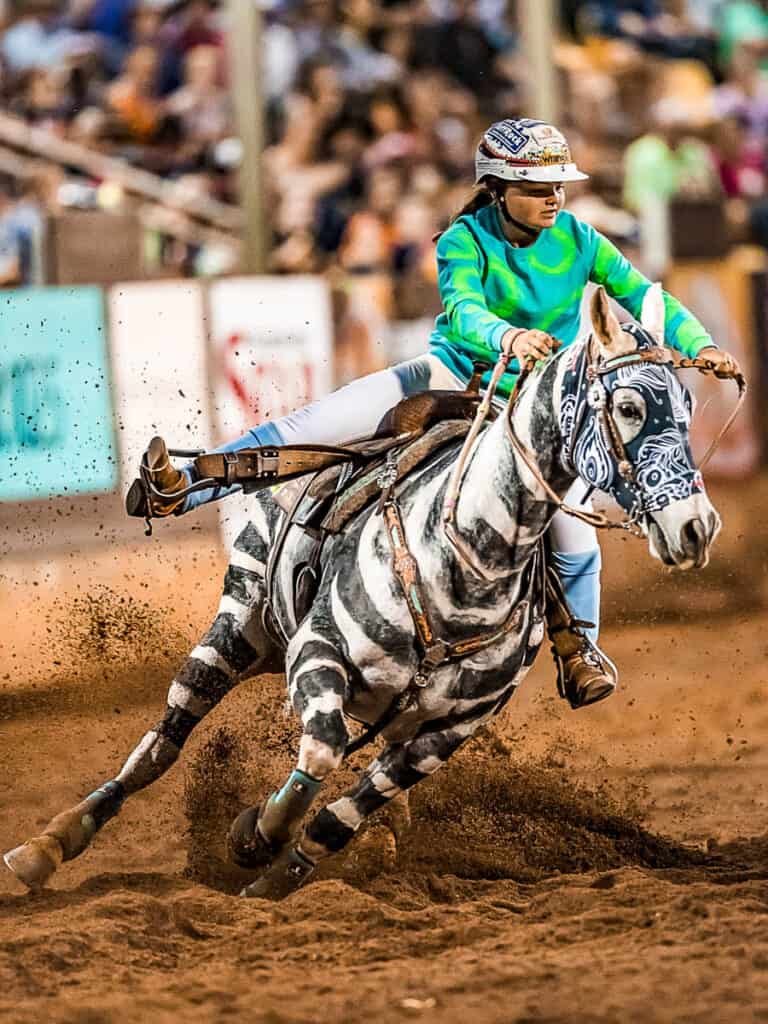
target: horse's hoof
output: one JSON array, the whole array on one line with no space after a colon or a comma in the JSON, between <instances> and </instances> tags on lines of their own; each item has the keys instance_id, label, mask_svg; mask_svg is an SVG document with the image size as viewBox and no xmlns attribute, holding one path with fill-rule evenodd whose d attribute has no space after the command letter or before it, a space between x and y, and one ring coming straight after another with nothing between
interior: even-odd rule
<instances>
[{"instance_id":1,"label":"horse's hoof","mask_svg":"<svg viewBox=\"0 0 768 1024\"><path fill-rule=\"evenodd\" d=\"M28 841L22 845L7 852L3 857L4 862L17 878L32 891L37 891L43 888L62 862L63 854L61 843L52 835L44 835Z\"/></svg>"},{"instance_id":2,"label":"horse's hoof","mask_svg":"<svg viewBox=\"0 0 768 1024\"><path fill-rule=\"evenodd\" d=\"M250 898L258 898L279 901L291 894L304 884L316 866L294 847L286 847L262 876L242 890L239 895Z\"/></svg>"},{"instance_id":3,"label":"horse's hoof","mask_svg":"<svg viewBox=\"0 0 768 1024\"><path fill-rule=\"evenodd\" d=\"M258 827L258 822L261 806L255 806L247 809L237 816L230 827L227 839L228 858L239 867L252 870L266 867L278 856L282 848L282 844L269 843L263 836Z\"/></svg>"}]
</instances>

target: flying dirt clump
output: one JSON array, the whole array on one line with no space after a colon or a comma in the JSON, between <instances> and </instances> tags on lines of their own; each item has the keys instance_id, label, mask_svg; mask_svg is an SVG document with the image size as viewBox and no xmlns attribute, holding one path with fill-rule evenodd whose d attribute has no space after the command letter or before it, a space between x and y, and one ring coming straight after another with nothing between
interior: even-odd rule
<instances>
[{"instance_id":1,"label":"flying dirt clump","mask_svg":"<svg viewBox=\"0 0 768 1024\"><path fill-rule=\"evenodd\" d=\"M411 825L398 831L396 854L392 857L393 836L386 811L373 816L344 853L321 864L315 878L339 878L362 889L375 888L377 880L393 873L413 886L432 890L435 876L449 875L468 880L510 879L528 884L553 875L612 870L631 865L653 868L685 867L704 862L702 854L644 829L642 807L616 783L593 786L578 781L561 760L549 758L521 759L490 729L453 758L444 769L417 785L410 793ZM241 707L237 725L231 718L211 731L186 764L184 808L188 822L188 861L186 873L200 882L225 891L237 891L251 876L227 863L224 838L231 822L243 807L265 797L291 768L291 739L295 726L278 713L282 688L274 678L250 691L259 709ZM333 799L352 780L353 768L347 764L325 789L316 809Z\"/></svg>"},{"instance_id":2,"label":"flying dirt clump","mask_svg":"<svg viewBox=\"0 0 768 1024\"><path fill-rule=\"evenodd\" d=\"M175 656L187 650L189 643L179 629L170 625L167 617L155 606L124 593L120 593L105 585L96 585L87 593L77 596L60 609L57 640L70 655L78 660L102 664L127 660L133 663Z\"/></svg>"},{"instance_id":3,"label":"flying dirt clump","mask_svg":"<svg viewBox=\"0 0 768 1024\"><path fill-rule=\"evenodd\" d=\"M446 873L469 879L510 878L520 882L534 882L553 874L603 871L631 865L659 868L686 866L704 861L701 853L679 845L642 827L642 809L623 793L611 789L607 781L594 788L576 780L566 765L543 758L517 761L490 735L453 759L449 768L414 790L411 802L413 825L399 848L399 866L409 872Z\"/></svg>"}]
</instances>

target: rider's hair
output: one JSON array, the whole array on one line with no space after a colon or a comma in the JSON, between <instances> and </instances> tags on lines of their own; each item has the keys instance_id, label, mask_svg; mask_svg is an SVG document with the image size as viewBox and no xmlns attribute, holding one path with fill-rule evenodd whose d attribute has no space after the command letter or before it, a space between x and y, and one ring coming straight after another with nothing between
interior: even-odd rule
<instances>
[{"instance_id":1,"label":"rider's hair","mask_svg":"<svg viewBox=\"0 0 768 1024\"><path fill-rule=\"evenodd\" d=\"M450 218L447 227L433 236L432 241L436 242L441 236L456 220L465 215L470 215L498 200L499 194L507 183L494 176L486 175L474 188L472 192L460 209Z\"/></svg>"}]
</instances>

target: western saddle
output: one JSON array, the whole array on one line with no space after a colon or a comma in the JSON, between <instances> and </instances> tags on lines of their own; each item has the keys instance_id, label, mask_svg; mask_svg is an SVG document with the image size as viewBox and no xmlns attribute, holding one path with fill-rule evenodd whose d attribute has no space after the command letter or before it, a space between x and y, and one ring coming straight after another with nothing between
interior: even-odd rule
<instances>
[{"instance_id":1,"label":"western saddle","mask_svg":"<svg viewBox=\"0 0 768 1024\"><path fill-rule=\"evenodd\" d=\"M325 539L340 532L353 517L378 500L380 510L393 487L437 451L467 436L481 400L479 390L485 364L477 364L465 391L426 391L403 399L384 416L374 436L342 446L308 445L263 446L218 453L189 453L166 449L160 438L153 439L143 458L140 473L125 498L128 515L145 518L151 533L151 519L180 512L184 496L196 490L240 484L246 494L270 486L275 500L286 513L270 551L267 569L267 595L271 594L275 570L289 529L295 524L316 537L310 560L295 568L293 601L295 621L301 621L314 596L318 580L317 568ZM168 461L168 455L192 454L197 480L188 487L184 476ZM273 616L268 616L277 640L286 641Z\"/></svg>"}]
</instances>

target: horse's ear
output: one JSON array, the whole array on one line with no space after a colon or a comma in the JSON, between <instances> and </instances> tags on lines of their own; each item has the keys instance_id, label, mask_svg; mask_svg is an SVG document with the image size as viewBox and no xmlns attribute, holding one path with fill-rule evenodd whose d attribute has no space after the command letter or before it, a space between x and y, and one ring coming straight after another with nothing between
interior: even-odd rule
<instances>
[{"instance_id":1,"label":"horse's ear","mask_svg":"<svg viewBox=\"0 0 768 1024\"><path fill-rule=\"evenodd\" d=\"M593 329L596 337L608 359L627 354L636 349L635 341L632 336L622 331L619 321L611 310L609 300L604 288L599 286L592 297L590 310Z\"/></svg>"},{"instance_id":2,"label":"horse's ear","mask_svg":"<svg viewBox=\"0 0 768 1024\"><path fill-rule=\"evenodd\" d=\"M666 314L661 283L654 283L646 292L643 300L640 321L643 329L651 335L659 345L663 345L665 340L665 318Z\"/></svg>"}]
</instances>

